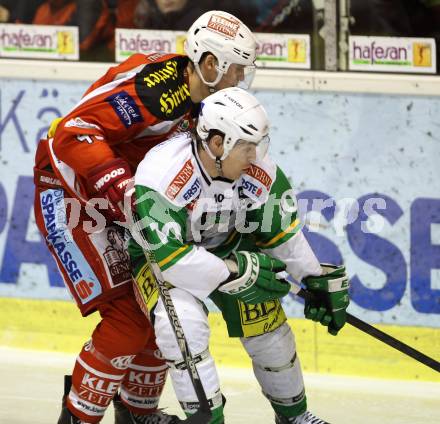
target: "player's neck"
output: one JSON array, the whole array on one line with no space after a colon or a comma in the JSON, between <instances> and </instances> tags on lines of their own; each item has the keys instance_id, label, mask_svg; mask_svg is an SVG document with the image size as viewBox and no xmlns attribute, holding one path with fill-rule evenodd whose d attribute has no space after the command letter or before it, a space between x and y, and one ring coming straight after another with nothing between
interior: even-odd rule
<instances>
[{"instance_id":1,"label":"player's neck","mask_svg":"<svg viewBox=\"0 0 440 424\"><path fill-rule=\"evenodd\" d=\"M204 148L200 146L198 146L198 154L201 162L205 170L209 175L212 178L214 178L222 176L219 172L216 166L215 160L211 158Z\"/></svg>"},{"instance_id":2,"label":"player's neck","mask_svg":"<svg viewBox=\"0 0 440 424\"><path fill-rule=\"evenodd\" d=\"M188 77L188 81L190 92L191 101L194 103L199 103L210 94L209 91L205 85L201 80L192 64L188 64L187 69Z\"/></svg>"}]
</instances>

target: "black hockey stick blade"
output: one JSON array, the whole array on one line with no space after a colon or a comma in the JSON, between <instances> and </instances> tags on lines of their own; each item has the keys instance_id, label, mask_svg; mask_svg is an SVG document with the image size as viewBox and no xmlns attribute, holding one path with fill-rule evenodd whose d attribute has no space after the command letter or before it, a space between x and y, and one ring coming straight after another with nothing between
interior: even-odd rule
<instances>
[{"instance_id":1,"label":"black hockey stick blade","mask_svg":"<svg viewBox=\"0 0 440 424\"><path fill-rule=\"evenodd\" d=\"M440 373L440 363L434 359L419 351L399 340L356 317L349 313L347 313L347 322L354 327L364 332L395 349L430 368ZM292 292L303 299L313 299L313 294L292 284ZM292 283L287 280L283 280L290 284Z\"/></svg>"}]
</instances>

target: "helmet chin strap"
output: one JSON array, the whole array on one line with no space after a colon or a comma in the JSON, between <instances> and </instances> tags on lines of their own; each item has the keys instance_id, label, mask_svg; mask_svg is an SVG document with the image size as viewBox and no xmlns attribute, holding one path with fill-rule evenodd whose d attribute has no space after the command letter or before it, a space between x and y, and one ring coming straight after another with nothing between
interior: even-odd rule
<instances>
[{"instance_id":1,"label":"helmet chin strap","mask_svg":"<svg viewBox=\"0 0 440 424\"><path fill-rule=\"evenodd\" d=\"M224 74L217 67L217 75L214 81L210 82L206 81L201 71L200 67L198 63L197 62L194 66L197 74L203 83L207 86L210 93L211 94L212 94L219 90L216 87L220 81Z\"/></svg>"},{"instance_id":2,"label":"helmet chin strap","mask_svg":"<svg viewBox=\"0 0 440 424\"><path fill-rule=\"evenodd\" d=\"M221 161L220 157L216 157L215 162L216 169L220 175L221 176L223 177L222 160Z\"/></svg>"},{"instance_id":3,"label":"helmet chin strap","mask_svg":"<svg viewBox=\"0 0 440 424\"><path fill-rule=\"evenodd\" d=\"M202 140L202 145L205 150L208 154L211 159L215 160L215 164L217 172L221 175L219 176L223 176L222 161L221 157L217 156L216 156L213 154L205 140Z\"/></svg>"}]
</instances>

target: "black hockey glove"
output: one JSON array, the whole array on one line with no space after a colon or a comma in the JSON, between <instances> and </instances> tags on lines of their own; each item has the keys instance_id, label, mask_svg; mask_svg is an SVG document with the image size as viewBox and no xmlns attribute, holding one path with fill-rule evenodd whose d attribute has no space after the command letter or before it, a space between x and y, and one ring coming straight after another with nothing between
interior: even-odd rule
<instances>
[{"instance_id":1,"label":"black hockey glove","mask_svg":"<svg viewBox=\"0 0 440 424\"><path fill-rule=\"evenodd\" d=\"M337 335L338 331L343 327L346 321L346 310L349 304L349 297L348 293L349 285L349 281L345 271L345 266L338 266L327 264L320 264L324 273L320 276L314 276L306 277L303 281L306 287L314 296L314 301L306 300L304 309L305 317L314 321L319 322L323 325L328 326L328 332L333 335Z\"/></svg>"}]
</instances>

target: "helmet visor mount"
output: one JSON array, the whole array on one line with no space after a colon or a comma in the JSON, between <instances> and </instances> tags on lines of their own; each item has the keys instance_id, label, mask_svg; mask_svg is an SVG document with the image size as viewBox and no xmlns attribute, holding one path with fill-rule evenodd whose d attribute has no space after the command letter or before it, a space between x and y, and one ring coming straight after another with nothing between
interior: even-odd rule
<instances>
[{"instance_id":1,"label":"helmet visor mount","mask_svg":"<svg viewBox=\"0 0 440 424\"><path fill-rule=\"evenodd\" d=\"M207 81L204 77L198 63L194 64L197 73L202 82L207 86L216 90L218 90L217 86L222 82L223 87L219 89L230 87L238 87L245 90L250 89L256 73L256 65L244 65L233 63L225 64L222 66L216 65L217 74L215 79L212 81Z\"/></svg>"},{"instance_id":2,"label":"helmet visor mount","mask_svg":"<svg viewBox=\"0 0 440 424\"><path fill-rule=\"evenodd\" d=\"M263 160L266 155L268 151L270 140L270 139L269 135L265 135L260 141L257 145L257 160L261 161L262 160Z\"/></svg>"},{"instance_id":3,"label":"helmet visor mount","mask_svg":"<svg viewBox=\"0 0 440 424\"><path fill-rule=\"evenodd\" d=\"M217 171L221 177L224 175L223 166L223 161L228 158L234 150L234 157L233 161L236 161L238 157L242 158L244 157L251 163L262 161L267 154L270 141L269 135L264 135L258 142L245 140L240 139L233 143L228 143L223 140L224 151L222 156L215 156L211 150L207 140L201 140L202 147L207 153L210 158L214 160Z\"/></svg>"},{"instance_id":4,"label":"helmet visor mount","mask_svg":"<svg viewBox=\"0 0 440 424\"><path fill-rule=\"evenodd\" d=\"M248 154L248 150L255 148L255 152L256 160L260 161L266 156L268 149L270 141L269 135L265 135L257 142L240 139L233 143L224 143L224 152L220 160L223 160L227 158L233 149L237 148L242 150L242 154Z\"/></svg>"},{"instance_id":5,"label":"helmet visor mount","mask_svg":"<svg viewBox=\"0 0 440 424\"><path fill-rule=\"evenodd\" d=\"M213 83L217 84L221 81L228 87L238 87L242 89L247 90L250 88L256 73L256 67L253 63L252 65L231 62L231 63L224 62L222 66L216 66L218 74L222 76Z\"/></svg>"},{"instance_id":6,"label":"helmet visor mount","mask_svg":"<svg viewBox=\"0 0 440 424\"><path fill-rule=\"evenodd\" d=\"M236 86L245 90L249 90L253 82L255 76L256 70L256 66L254 65L249 65L242 67L241 65L237 65L242 68L242 78L240 78L238 83Z\"/></svg>"}]
</instances>

